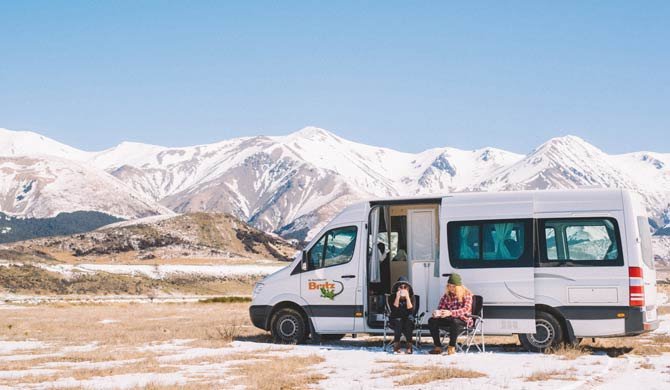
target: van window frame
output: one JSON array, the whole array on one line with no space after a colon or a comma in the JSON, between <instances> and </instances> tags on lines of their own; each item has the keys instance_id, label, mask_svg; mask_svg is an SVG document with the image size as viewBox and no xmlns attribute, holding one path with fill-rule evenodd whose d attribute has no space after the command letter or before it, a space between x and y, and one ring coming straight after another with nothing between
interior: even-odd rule
<instances>
[{"instance_id":1,"label":"van window frame","mask_svg":"<svg viewBox=\"0 0 670 390\"><path fill-rule=\"evenodd\" d=\"M308 267L307 270L301 272L308 272L323 269L335 267L350 263L355 256L357 247L358 247L359 231L358 226L354 225L345 225L341 226L334 227L324 232L318 239L313 241L314 243L304 252L307 257L307 263ZM323 266L325 260L325 256L327 249L327 235L333 231L348 228L353 228L355 232L354 243L354 249L352 254L346 262L339 263L326 266ZM311 266L310 257L311 252L314 247L320 241L325 238L322 255L321 263L321 267L315 268Z\"/></svg>"},{"instance_id":2,"label":"van window frame","mask_svg":"<svg viewBox=\"0 0 670 390\"><path fill-rule=\"evenodd\" d=\"M469 220L456 220L447 222L447 241L449 261L450 265L455 269L480 269L503 268L530 268L535 266L534 222L532 218L507 218L503 219ZM519 223L523 225L525 230L524 235L523 251L518 259L496 259L484 260L483 253L484 242L483 238L484 230L484 225L491 224L499 224L502 223ZM480 244L478 260L466 259L460 259L455 252L457 248L451 245L451 235L453 231L458 232L461 226L477 226L479 230L479 236Z\"/></svg>"},{"instance_id":3,"label":"van window frame","mask_svg":"<svg viewBox=\"0 0 670 390\"><path fill-rule=\"evenodd\" d=\"M542 268L555 267L619 267L624 266L625 262L621 234L618 222L615 217L607 216L590 216L586 217L559 217L537 218L538 234L538 243L539 261L537 265ZM600 260L554 260L548 258L546 237L545 230L547 221L569 222L574 221L588 221L590 220L606 220L613 224L617 248L618 248L618 255L616 259ZM564 236L564 232L559 232L555 230L555 238L559 235ZM560 254L558 241L556 246Z\"/></svg>"}]
</instances>

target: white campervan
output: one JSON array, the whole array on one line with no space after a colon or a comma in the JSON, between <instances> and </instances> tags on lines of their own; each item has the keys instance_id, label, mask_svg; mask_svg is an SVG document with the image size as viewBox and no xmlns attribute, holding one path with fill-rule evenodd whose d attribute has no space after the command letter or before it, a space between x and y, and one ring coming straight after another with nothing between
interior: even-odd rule
<instances>
[{"instance_id":1,"label":"white campervan","mask_svg":"<svg viewBox=\"0 0 670 390\"><path fill-rule=\"evenodd\" d=\"M518 334L526 349L540 351L564 341L574 342L580 338L635 335L657 328L656 280L647 213L635 194L625 190L549 190L493 193L458 193L441 197L375 200L347 207L323 228L291 265L267 277L255 286L250 314L254 326L270 331L277 342L303 342L310 335L336 339L347 333L379 333L383 331L383 299L398 276L407 276L421 299L420 310L429 313L436 308L450 273L459 272L465 285L484 300L484 333L488 335Z\"/></svg>"}]
</instances>

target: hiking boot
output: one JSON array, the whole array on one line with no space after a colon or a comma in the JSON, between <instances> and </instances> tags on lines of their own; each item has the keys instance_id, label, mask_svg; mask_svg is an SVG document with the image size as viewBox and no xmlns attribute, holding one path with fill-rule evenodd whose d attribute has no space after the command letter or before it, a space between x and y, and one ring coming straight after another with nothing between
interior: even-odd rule
<instances>
[{"instance_id":1,"label":"hiking boot","mask_svg":"<svg viewBox=\"0 0 670 390\"><path fill-rule=\"evenodd\" d=\"M442 349L443 348L436 346L430 351L429 350L429 354L442 354Z\"/></svg>"},{"instance_id":2,"label":"hiking boot","mask_svg":"<svg viewBox=\"0 0 670 390\"><path fill-rule=\"evenodd\" d=\"M400 351L400 342L395 342L393 345L393 352L395 353L399 353Z\"/></svg>"},{"instance_id":3,"label":"hiking boot","mask_svg":"<svg viewBox=\"0 0 670 390\"><path fill-rule=\"evenodd\" d=\"M409 343L407 344L406 353L408 354L412 354L413 352L413 347L411 343Z\"/></svg>"},{"instance_id":4,"label":"hiking boot","mask_svg":"<svg viewBox=\"0 0 670 390\"><path fill-rule=\"evenodd\" d=\"M448 355L452 355L456 354L456 352L455 347L451 346L449 346L447 351Z\"/></svg>"}]
</instances>

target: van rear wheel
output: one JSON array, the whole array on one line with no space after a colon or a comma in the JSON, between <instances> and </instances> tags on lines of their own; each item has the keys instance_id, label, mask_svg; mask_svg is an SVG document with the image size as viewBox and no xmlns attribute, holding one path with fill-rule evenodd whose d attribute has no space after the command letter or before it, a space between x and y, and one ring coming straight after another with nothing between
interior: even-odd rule
<instances>
[{"instance_id":1,"label":"van rear wheel","mask_svg":"<svg viewBox=\"0 0 670 390\"><path fill-rule=\"evenodd\" d=\"M538 311L536 314L536 332L533 334L520 334L519 338L524 348L531 352L543 352L550 348L558 346L563 341L563 330L559 321L552 315L546 312Z\"/></svg>"},{"instance_id":2,"label":"van rear wheel","mask_svg":"<svg viewBox=\"0 0 670 390\"><path fill-rule=\"evenodd\" d=\"M273 317L271 331L274 341L281 344L301 344L305 342L308 334L305 320L301 314L297 310L289 308L285 308L278 311Z\"/></svg>"}]
</instances>

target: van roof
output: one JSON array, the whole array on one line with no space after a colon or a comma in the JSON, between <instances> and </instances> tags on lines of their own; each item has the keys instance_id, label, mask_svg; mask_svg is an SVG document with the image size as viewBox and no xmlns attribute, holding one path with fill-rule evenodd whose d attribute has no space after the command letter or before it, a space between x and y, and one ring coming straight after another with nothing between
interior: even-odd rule
<instances>
[{"instance_id":1,"label":"van roof","mask_svg":"<svg viewBox=\"0 0 670 390\"><path fill-rule=\"evenodd\" d=\"M620 198L623 191L629 191L625 189L591 188L580 188L576 189L535 190L521 190L486 192L482 191L464 192L457 192L442 194L407 196L380 198L372 198L362 203L383 203L387 202L422 201L438 201L444 198L475 199L487 198L487 200L494 201L498 199L505 200L516 197L523 198L528 198L532 197L537 200L553 199L559 197L562 199L582 199L587 196L595 197L600 199L605 198L613 199Z\"/></svg>"}]
</instances>

